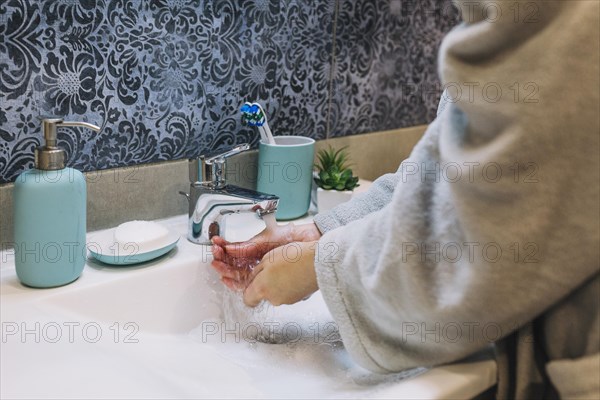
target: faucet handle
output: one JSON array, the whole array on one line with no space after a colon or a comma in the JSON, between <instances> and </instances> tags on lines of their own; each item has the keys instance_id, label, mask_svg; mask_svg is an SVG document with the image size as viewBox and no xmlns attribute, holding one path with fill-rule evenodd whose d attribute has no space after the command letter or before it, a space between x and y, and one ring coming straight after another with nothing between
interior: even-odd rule
<instances>
[{"instance_id":1,"label":"faucet handle","mask_svg":"<svg viewBox=\"0 0 600 400\"><path fill-rule=\"evenodd\" d=\"M224 152L211 155L202 155L197 159L191 159L189 164L190 182L201 182L212 186L218 188L225 186L226 179L225 174L226 169L225 167L227 158L247 150L251 147L247 142L234 147Z\"/></svg>"},{"instance_id":2,"label":"faucet handle","mask_svg":"<svg viewBox=\"0 0 600 400\"><path fill-rule=\"evenodd\" d=\"M201 156L205 163L211 164L216 163L224 162L225 159L229 157L240 153L249 149L250 147L249 143L245 143L234 147L222 153L214 155L208 156Z\"/></svg>"}]
</instances>

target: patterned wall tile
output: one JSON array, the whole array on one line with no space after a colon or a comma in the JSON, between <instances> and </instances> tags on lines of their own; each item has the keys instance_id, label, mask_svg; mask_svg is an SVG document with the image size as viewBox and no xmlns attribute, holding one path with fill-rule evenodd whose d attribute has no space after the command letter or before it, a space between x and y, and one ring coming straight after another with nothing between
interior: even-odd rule
<instances>
[{"instance_id":1,"label":"patterned wall tile","mask_svg":"<svg viewBox=\"0 0 600 400\"><path fill-rule=\"evenodd\" d=\"M425 101L404 108L397 105L396 80L429 81L434 75L433 61L439 37L450 23L414 12L397 19L398 1L315 0L6 0L0 2L0 183L13 181L19 173L33 166L34 148L41 143L40 116L57 116L94 123L103 127L101 134L73 128L59 130L59 142L68 149L69 165L85 171L195 156L243 142L258 143L257 131L241 126L238 107L245 101L261 101L265 106L274 133L300 135L321 139L333 134L350 134L427 122L435 107ZM333 75L334 98L329 94ZM335 23L338 37L334 47ZM334 48L337 61L332 64Z\"/></svg>"},{"instance_id":2,"label":"patterned wall tile","mask_svg":"<svg viewBox=\"0 0 600 400\"><path fill-rule=\"evenodd\" d=\"M325 138L327 93L333 15L331 1L277 0L244 1L230 0L84 0L80 1L52 0L41 2L30 0L10 0L0 5L0 183L14 180L19 173L33 166L33 149L41 143L40 116L50 115L91 122L103 127L100 135L73 128L59 130L59 140L68 150L70 165L84 171L194 156L242 142L258 143L257 131L241 126L238 107L245 101L261 101L265 106L275 133Z\"/></svg>"},{"instance_id":3,"label":"patterned wall tile","mask_svg":"<svg viewBox=\"0 0 600 400\"><path fill-rule=\"evenodd\" d=\"M336 35L336 55L334 85L331 114L331 136L336 136L392 129L427 123L434 119L441 90L437 74L436 55L442 38L446 32L458 22L458 13L449 0L421 0L417 1L395 0L348 0L339 2Z\"/></svg>"},{"instance_id":4,"label":"patterned wall tile","mask_svg":"<svg viewBox=\"0 0 600 400\"><path fill-rule=\"evenodd\" d=\"M283 20L285 28L277 40L282 49L284 57L284 72L279 85L281 92L281 106L275 110L275 133L307 136L316 139L324 139L327 135L327 124L329 93L328 89L331 75L331 52L333 40L333 26L335 2L329 1L298 0L287 3Z\"/></svg>"}]
</instances>

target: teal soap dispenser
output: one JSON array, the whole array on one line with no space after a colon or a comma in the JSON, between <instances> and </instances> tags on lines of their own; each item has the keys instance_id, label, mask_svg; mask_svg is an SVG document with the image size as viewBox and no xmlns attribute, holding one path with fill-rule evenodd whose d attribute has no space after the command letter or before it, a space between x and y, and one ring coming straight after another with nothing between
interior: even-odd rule
<instances>
[{"instance_id":1,"label":"teal soap dispenser","mask_svg":"<svg viewBox=\"0 0 600 400\"><path fill-rule=\"evenodd\" d=\"M16 273L20 281L25 285L38 288L46 288L64 285L74 281L80 276L86 261L86 183L83 174L79 171L65 166L65 150L57 146L57 136L56 132L58 127L85 127L99 132L100 128L91 124L80 122L65 122L61 119L42 119L45 146L37 147L35 151L35 168L21 174L15 182L14 193L14 232Z\"/></svg>"}]
</instances>

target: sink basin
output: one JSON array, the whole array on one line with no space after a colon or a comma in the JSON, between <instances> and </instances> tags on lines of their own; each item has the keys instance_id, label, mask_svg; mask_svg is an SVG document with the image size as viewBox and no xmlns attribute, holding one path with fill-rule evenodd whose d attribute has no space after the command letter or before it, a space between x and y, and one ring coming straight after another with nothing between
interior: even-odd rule
<instances>
[{"instance_id":1,"label":"sink basin","mask_svg":"<svg viewBox=\"0 0 600 400\"><path fill-rule=\"evenodd\" d=\"M140 274L129 274L115 281L74 290L52 296L46 300L46 305L52 306L75 316L84 316L94 321L108 323L117 321L134 322L141 331L162 334L183 334L198 326L205 319L219 317L219 306L216 302L215 296L207 285L208 274L207 263L194 259L183 261L176 260L178 255L174 252L153 263L132 269ZM108 269L90 260L91 268Z\"/></svg>"},{"instance_id":2,"label":"sink basin","mask_svg":"<svg viewBox=\"0 0 600 400\"><path fill-rule=\"evenodd\" d=\"M242 306L240 296L225 289L209 265L212 258L209 248L192 244L185 240L186 216L179 216L161 222L183 236L176 249L154 261L131 267L113 267L89 260L82 276L74 283L64 287L40 290L23 287L17 280L12 256L9 252L2 253L0 314L2 322L0 373L2 398L338 398L442 398L473 397L495 384L495 361L485 357L433 369L422 368L391 375L379 375L368 372L354 363L340 341L336 326L319 292L296 305L274 307L265 305L256 312ZM262 229L261 221L245 216L228 220L228 239L243 240Z\"/></svg>"}]
</instances>

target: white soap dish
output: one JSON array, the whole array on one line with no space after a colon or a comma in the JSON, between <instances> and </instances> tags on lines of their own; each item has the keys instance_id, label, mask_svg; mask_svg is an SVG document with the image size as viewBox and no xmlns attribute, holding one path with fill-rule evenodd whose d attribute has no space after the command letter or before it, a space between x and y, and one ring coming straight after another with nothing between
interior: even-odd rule
<instances>
[{"instance_id":1,"label":"white soap dish","mask_svg":"<svg viewBox=\"0 0 600 400\"><path fill-rule=\"evenodd\" d=\"M104 263L115 265L129 265L149 261L167 253L176 246L180 236L173 233L163 226L158 223L150 221L131 221L122 224L115 228L101 232L91 237L87 244L88 249L93 257Z\"/></svg>"}]
</instances>

